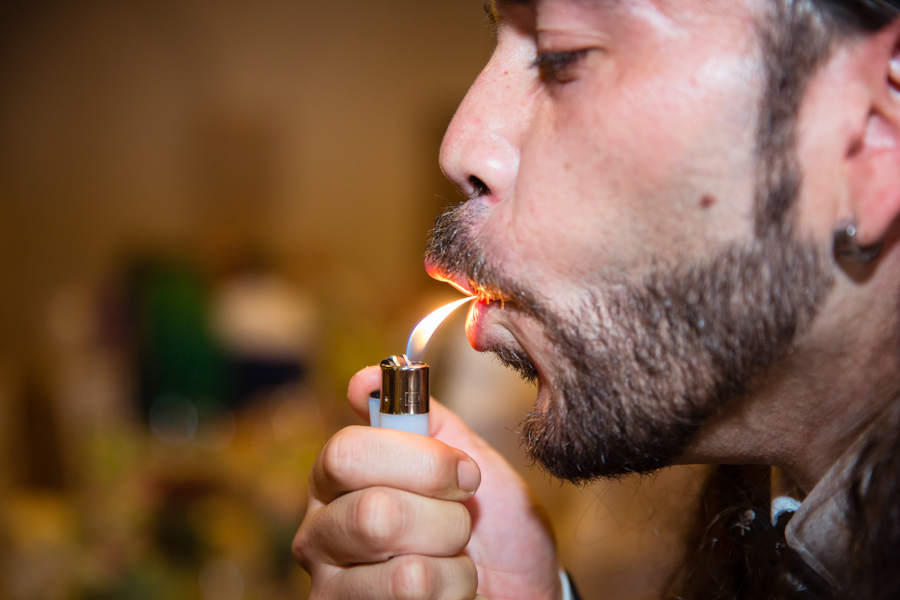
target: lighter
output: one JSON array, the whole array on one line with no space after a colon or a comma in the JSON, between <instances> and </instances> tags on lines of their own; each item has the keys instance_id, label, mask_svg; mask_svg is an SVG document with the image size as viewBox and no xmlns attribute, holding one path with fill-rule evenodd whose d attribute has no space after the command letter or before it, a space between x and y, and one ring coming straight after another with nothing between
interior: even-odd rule
<instances>
[{"instance_id":1,"label":"lighter","mask_svg":"<svg viewBox=\"0 0 900 600\"><path fill-rule=\"evenodd\" d=\"M410 336L406 354L390 356L381 362L382 380L381 391L373 394L369 399L370 426L428 435L429 429L429 365L422 361L427 346L438 325L454 310L474 297L468 297L444 306L430 314L417 325Z\"/></svg>"}]
</instances>

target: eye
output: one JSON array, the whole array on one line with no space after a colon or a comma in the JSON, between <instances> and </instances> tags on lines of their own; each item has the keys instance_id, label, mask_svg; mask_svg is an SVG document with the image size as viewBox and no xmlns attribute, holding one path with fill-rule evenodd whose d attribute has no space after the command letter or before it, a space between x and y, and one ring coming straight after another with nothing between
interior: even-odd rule
<instances>
[{"instance_id":1,"label":"eye","mask_svg":"<svg viewBox=\"0 0 900 600\"><path fill-rule=\"evenodd\" d=\"M562 52L540 52L532 65L538 69L541 80L547 84L557 84L566 83L575 79L574 73L576 65L587 55L588 49L583 50Z\"/></svg>"}]
</instances>

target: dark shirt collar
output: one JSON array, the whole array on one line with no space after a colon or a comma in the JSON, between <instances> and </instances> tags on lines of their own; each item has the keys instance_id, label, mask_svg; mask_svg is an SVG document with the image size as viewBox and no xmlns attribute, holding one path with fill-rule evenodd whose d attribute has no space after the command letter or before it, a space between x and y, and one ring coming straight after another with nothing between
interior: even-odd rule
<instances>
[{"instance_id":1,"label":"dark shirt collar","mask_svg":"<svg viewBox=\"0 0 900 600\"><path fill-rule=\"evenodd\" d=\"M805 499L786 527L785 534L788 545L802 557L804 561L834 588L839 589L840 574L849 556L850 533L847 523L848 506L847 501L847 490L852 469L867 436L865 432L835 463Z\"/></svg>"}]
</instances>

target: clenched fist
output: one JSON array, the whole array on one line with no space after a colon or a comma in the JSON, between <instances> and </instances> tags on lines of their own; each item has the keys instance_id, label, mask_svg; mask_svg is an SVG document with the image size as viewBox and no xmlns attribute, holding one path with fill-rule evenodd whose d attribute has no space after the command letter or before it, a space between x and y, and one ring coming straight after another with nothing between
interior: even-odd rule
<instances>
[{"instance_id":1,"label":"clenched fist","mask_svg":"<svg viewBox=\"0 0 900 600\"><path fill-rule=\"evenodd\" d=\"M449 411L432 400L431 437L368 427L347 427L326 442L310 475L310 497L306 516L293 542L294 557L312 575L312 599L399 599L470 600L480 594L495 600L556 599L561 597L556 550L547 520L526 486L506 461ZM371 366L352 378L347 396L356 411L366 418L368 395L380 386L380 369Z\"/></svg>"}]
</instances>

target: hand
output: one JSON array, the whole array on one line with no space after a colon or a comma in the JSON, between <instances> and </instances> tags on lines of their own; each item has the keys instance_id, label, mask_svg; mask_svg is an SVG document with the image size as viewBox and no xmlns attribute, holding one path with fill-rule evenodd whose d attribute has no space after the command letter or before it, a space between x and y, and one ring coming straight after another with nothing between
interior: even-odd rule
<instances>
[{"instance_id":1,"label":"hand","mask_svg":"<svg viewBox=\"0 0 900 600\"><path fill-rule=\"evenodd\" d=\"M415 598L470 600L477 593L494 599L555 599L561 597L556 550L547 519L525 484L503 458L446 408L431 400L431 437L365 427L349 427L339 432L323 447L310 476L310 498L307 513L294 541L294 555L312 577L312 598L367 598L376 599ZM380 369L371 366L352 378L347 396L359 416L367 417L367 396L380 385Z\"/></svg>"}]
</instances>

